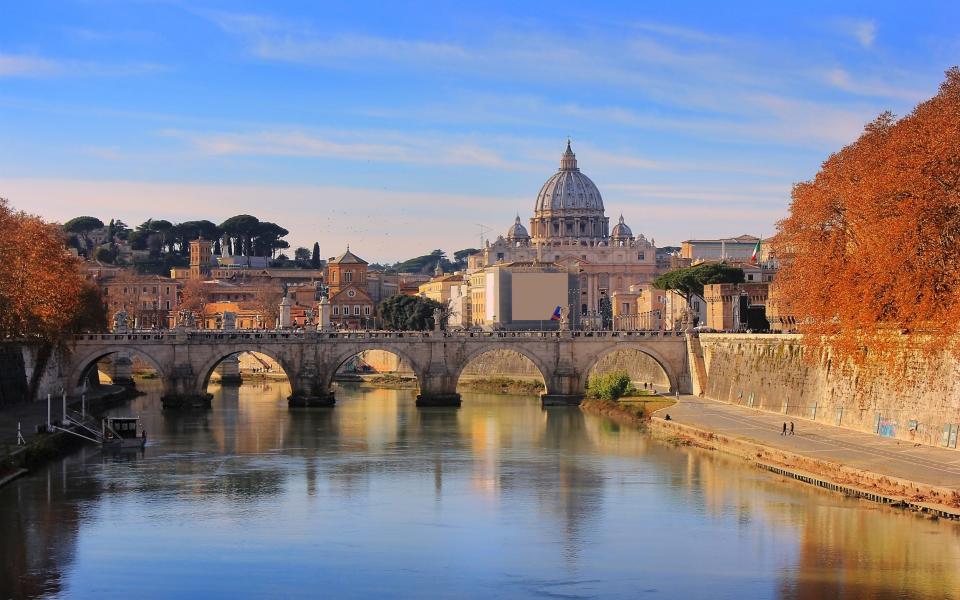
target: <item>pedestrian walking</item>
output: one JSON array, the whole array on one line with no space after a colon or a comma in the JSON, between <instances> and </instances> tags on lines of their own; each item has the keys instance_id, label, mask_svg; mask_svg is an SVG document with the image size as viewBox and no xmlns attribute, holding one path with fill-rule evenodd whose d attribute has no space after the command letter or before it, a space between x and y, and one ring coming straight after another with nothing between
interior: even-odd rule
<instances>
[{"instance_id":1,"label":"pedestrian walking","mask_svg":"<svg viewBox=\"0 0 960 600\"><path fill-rule=\"evenodd\" d=\"M790 424L790 435L794 435L794 422L791 421Z\"/></svg>"},{"instance_id":2,"label":"pedestrian walking","mask_svg":"<svg viewBox=\"0 0 960 600\"><path fill-rule=\"evenodd\" d=\"M784 422L782 427L782 431L781 435L786 435L787 433L787 424L788 423Z\"/></svg>"}]
</instances>

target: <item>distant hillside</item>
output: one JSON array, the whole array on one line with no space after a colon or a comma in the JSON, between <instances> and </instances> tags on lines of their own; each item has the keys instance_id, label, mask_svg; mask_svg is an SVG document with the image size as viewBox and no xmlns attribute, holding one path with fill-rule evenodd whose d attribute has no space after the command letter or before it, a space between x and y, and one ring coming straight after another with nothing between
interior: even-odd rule
<instances>
[{"instance_id":1,"label":"distant hillside","mask_svg":"<svg viewBox=\"0 0 960 600\"><path fill-rule=\"evenodd\" d=\"M386 266L387 270L402 273L418 273L429 274L435 272L438 262L445 273L467 269L467 257L479 251L474 248L467 248L454 252L454 261L448 259L444 251L437 249L426 255L420 256Z\"/></svg>"}]
</instances>

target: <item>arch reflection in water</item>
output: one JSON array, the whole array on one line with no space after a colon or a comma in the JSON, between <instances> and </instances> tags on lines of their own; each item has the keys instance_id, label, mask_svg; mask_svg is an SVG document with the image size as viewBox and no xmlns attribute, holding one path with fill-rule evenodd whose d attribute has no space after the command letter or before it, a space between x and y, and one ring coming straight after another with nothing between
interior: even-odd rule
<instances>
[{"instance_id":1,"label":"arch reflection in water","mask_svg":"<svg viewBox=\"0 0 960 600\"><path fill-rule=\"evenodd\" d=\"M290 388L273 383L217 390L209 413L162 413L148 395L123 411L139 413L153 434L142 458L118 459L90 452L69 458L0 491L0 551L5 558L0 588L21 595L120 595L132 588L172 597L189 582L191 595L300 595L316 588L337 597L367 597L388 591L393 596L421 597L424 589L463 591L467 595L521 596L551 594L632 598L645 589L667 597L917 597L944 598L957 594L960 547L956 526L928 522L888 508L824 493L695 449L671 447L573 408L542 409L535 398L468 394L461 408L415 409L413 390L364 389L342 384L336 408L321 410L289 409L285 400Z\"/></svg>"}]
</instances>

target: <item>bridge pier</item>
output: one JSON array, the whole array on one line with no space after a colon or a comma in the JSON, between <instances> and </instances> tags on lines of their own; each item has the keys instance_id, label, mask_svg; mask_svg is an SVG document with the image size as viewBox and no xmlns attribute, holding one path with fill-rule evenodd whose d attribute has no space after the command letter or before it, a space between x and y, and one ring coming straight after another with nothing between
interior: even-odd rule
<instances>
[{"instance_id":1,"label":"bridge pier","mask_svg":"<svg viewBox=\"0 0 960 600\"><path fill-rule=\"evenodd\" d=\"M584 398L584 388L580 373L569 366L556 371L546 379L546 392L540 395L542 406L578 406Z\"/></svg>"},{"instance_id":2,"label":"bridge pier","mask_svg":"<svg viewBox=\"0 0 960 600\"><path fill-rule=\"evenodd\" d=\"M582 401L584 397L584 394L557 394L543 393L540 397L542 406L578 406Z\"/></svg>"},{"instance_id":3,"label":"bridge pier","mask_svg":"<svg viewBox=\"0 0 960 600\"><path fill-rule=\"evenodd\" d=\"M460 407L462 403L461 395L456 390L458 373L450 369L443 354L431 357L431 361L425 369L417 373L420 389L416 399L416 407Z\"/></svg>"},{"instance_id":4,"label":"bridge pier","mask_svg":"<svg viewBox=\"0 0 960 600\"><path fill-rule=\"evenodd\" d=\"M103 361L107 363L106 373L110 376L113 383L115 385L131 388L135 387L135 383L133 377L133 364L129 355L122 353L117 353Z\"/></svg>"},{"instance_id":5,"label":"bridge pier","mask_svg":"<svg viewBox=\"0 0 960 600\"><path fill-rule=\"evenodd\" d=\"M239 355L233 355L223 359L217 369L220 376L220 384L223 386L238 386L242 384L242 377L240 369L240 362Z\"/></svg>"},{"instance_id":6,"label":"bridge pier","mask_svg":"<svg viewBox=\"0 0 960 600\"><path fill-rule=\"evenodd\" d=\"M164 409L187 409L200 408L205 409L211 407L212 395L198 389L198 378L190 364L182 364L174 367L165 387L166 393L161 397L161 402Z\"/></svg>"}]
</instances>

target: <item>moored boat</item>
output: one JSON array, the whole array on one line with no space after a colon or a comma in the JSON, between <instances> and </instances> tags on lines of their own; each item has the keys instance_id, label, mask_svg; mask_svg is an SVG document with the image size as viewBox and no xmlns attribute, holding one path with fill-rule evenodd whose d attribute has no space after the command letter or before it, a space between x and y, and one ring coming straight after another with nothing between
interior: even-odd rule
<instances>
[{"instance_id":1,"label":"moored boat","mask_svg":"<svg viewBox=\"0 0 960 600\"><path fill-rule=\"evenodd\" d=\"M104 449L124 450L129 449L140 449L144 447L146 442L146 432L141 425L139 417L105 417L102 422L102 445Z\"/></svg>"}]
</instances>

